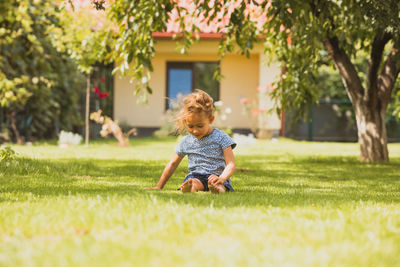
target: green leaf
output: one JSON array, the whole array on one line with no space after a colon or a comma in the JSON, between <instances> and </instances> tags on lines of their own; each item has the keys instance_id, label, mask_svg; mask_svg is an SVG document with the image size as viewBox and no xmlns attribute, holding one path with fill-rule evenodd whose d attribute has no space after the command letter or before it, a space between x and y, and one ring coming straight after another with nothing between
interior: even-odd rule
<instances>
[{"instance_id":1,"label":"green leaf","mask_svg":"<svg viewBox=\"0 0 400 267\"><path fill-rule=\"evenodd\" d=\"M134 55L133 51L130 51L128 55L127 62L130 63L131 63L134 57Z\"/></svg>"}]
</instances>

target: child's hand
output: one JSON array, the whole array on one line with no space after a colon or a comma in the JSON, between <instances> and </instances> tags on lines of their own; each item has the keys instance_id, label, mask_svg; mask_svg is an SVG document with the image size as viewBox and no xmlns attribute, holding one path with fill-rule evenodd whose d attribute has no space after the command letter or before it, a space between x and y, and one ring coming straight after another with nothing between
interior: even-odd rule
<instances>
[{"instance_id":1,"label":"child's hand","mask_svg":"<svg viewBox=\"0 0 400 267\"><path fill-rule=\"evenodd\" d=\"M225 181L223 179L216 175L213 174L209 176L208 180L211 184L216 185L222 185Z\"/></svg>"}]
</instances>

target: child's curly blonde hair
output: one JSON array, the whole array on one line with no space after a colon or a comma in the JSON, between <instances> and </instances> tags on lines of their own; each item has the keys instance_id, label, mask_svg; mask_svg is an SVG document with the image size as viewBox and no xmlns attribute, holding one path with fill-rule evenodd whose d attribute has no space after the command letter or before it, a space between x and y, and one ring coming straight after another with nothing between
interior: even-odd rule
<instances>
[{"instance_id":1,"label":"child's curly blonde hair","mask_svg":"<svg viewBox=\"0 0 400 267\"><path fill-rule=\"evenodd\" d=\"M177 128L181 134L185 129L185 119L193 114L200 114L202 111L209 118L211 119L214 113L213 100L211 96L205 92L196 88L194 92L184 97L180 110L175 119Z\"/></svg>"}]
</instances>

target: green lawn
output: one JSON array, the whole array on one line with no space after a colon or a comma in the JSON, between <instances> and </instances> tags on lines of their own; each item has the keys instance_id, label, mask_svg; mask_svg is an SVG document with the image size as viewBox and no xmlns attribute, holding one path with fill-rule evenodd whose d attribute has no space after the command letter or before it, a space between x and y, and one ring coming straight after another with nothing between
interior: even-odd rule
<instances>
[{"instance_id":1,"label":"green lawn","mask_svg":"<svg viewBox=\"0 0 400 267\"><path fill-rule=\"evenodd\" d=\"M281 140L276 143L261 140L254 146L239 146L235 151L238 171L232 179L236 192L216 196L202 192L184 195L176 190L186 173L187 161L184 161L162 191L144 191L145 187L154 186L173 152L176 139L132 139L130 147L120 149L114 141L94 141L89 148L82 146L60 149L54 144L42 144L31 146L12 146L19 156L11 163L0 162L0 266L272 266L400 266L400 144L389 144L391 162L387 164L363 164L358 161L358 145L350 143L312 143Z\"/></svg>"}]
</instances>

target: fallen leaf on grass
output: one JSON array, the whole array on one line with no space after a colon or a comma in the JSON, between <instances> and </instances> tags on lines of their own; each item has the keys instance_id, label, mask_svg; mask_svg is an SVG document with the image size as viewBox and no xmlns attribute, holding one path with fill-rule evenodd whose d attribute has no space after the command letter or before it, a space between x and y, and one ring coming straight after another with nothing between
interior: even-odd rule
<instances>
[{"instance_id":1,"label":"fallen leaf on grass","mask_svg":"<svg viewBox=\"0 0 400 267\"><path fill-rule=\"evenodd\" d=\"M90 230L89 229L75 228L75 233L78 235L85 235L90 233Z\"/></svg>"}]
</instances>

